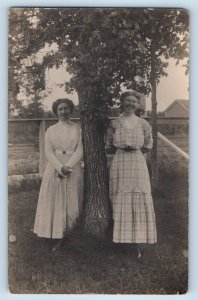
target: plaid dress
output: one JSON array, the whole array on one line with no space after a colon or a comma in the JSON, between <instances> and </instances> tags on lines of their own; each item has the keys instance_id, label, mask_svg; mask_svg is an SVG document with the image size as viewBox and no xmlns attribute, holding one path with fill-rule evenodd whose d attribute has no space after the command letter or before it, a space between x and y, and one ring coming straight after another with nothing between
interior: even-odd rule
<instances>
[{"instance_id":1,"label":"plaid dress","mask_svg":"<svg viewBox=\"0 0 198 300\"><path fill-rule=\"evenodd\" d=\"M80 162L83 152L81 137L81 130L78 124L71 122L63 122L59 121L58 123L48 128L45 137L45 150L48 163L45 169L41 185L35 219L34 231L38 236L48 238L62 238L65 232L73 228L80 213L82 208L83 190L83 172ZM62 165L65 165L72 168L72 172L63 178L59 178L58 176L61 172Z\"/></svg>"},{"instance_id":2,"label":"plaid dress","mask_svg":"<svg viewBox=\"0 0 198 300\"><path fill-rule=\"evenodd\" d=\"M117 148L116 152L114 155L110 170L110 198L112 203L114 224L113 235L113 241L117 243L155 243L157 239L155 217L148 170L144 156L141 151L142 147L150 149L152 146L152 138L149 124L145 120L134 116L130 116L132 126L128 126L126 120L128 121L129 117L121 116L117 119L112 121L108 133L108 147L112 144ZM128 152L122 149L130 145L135 150Z\"/></svg>"}]
</instances>

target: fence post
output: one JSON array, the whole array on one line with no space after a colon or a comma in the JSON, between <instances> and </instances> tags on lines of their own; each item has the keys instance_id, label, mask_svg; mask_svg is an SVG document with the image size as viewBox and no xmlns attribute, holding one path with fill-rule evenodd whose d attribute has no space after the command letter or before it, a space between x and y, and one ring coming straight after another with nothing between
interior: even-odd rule
<instances>
[{"instance_id":1,"label":"fence post","mask_svg":"<svg viewBox=\"0 0 198 300\"><path fill-rule=\"evenodd\" d=\"M42 120L39 125L39 172L40 176L42 176L45 168L46 163L45 150L45 120Z\"/></svg>"}]
</instances>

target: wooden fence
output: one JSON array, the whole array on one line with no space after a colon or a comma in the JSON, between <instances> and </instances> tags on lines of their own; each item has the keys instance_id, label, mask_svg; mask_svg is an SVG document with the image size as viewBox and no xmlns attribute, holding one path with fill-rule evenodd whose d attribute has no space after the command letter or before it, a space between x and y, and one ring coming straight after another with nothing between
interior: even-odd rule
<instances>
[{"instance_id":1,"label":"wooden fence","mask_svg":"<svg viewBox=\"0 0 198 300\"><path fill-rule=\"evenodd\" d=\"M46 129L48 126L56 122L57 120L56 118L46 119L41 118L39 119L9 119L8 134L11 135L14 127L17 134L17 129L20 123L20 126L24 127L24 131L26 129L31 122L37 124L39 129L38 128L39 133L38 135L39 157L39 174L42 175L45 167L46 162L45 159L45 137L44 139ZM158 127L163 129L165 127L162 126L168 126L168 128L173 128L177 126L186 126L186 131L188 131L188 127L189 119L187 118L172 118L158 117L157 120ZM175 152L186 160L189 160L189 155L184 151L167 138L166 138L164 134L158 132L158 138L160 139L166 144ZM80 123L80 122L79 118L73 118L72 121ZM146 118L148 122L149 120L150 122L150 118Z\"/></svg>"}]
</instances>

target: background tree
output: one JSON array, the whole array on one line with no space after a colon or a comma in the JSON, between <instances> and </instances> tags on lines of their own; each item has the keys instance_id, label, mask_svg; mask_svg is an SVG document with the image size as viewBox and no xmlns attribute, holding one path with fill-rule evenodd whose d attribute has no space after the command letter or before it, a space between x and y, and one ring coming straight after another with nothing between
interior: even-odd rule
<instances>
[{"instance_id":1,"label":"background tree","mask_svg":"<svg viewBox=\"0 0 198 300\"><path fill-rule=\"evenodd\" d=\"M107 227L110 216L110 208L108 194L108 177L104 138L105 131L108 125L108 119L109 107L114 105L119 96L122 86L148 94L152 89L153 95L153 103L156 103L155 95L157 79L165 75L164 68L168 65L161 58L164 53L169 57L175 55L174 48L169 49L170 42L165 51L163 43L158 43L158 49L153 41L156 32L153 28L157 28L152 10L144 9L106 9L102 8L94 9L81 8L55 9L39 9L28 10L28 14L32 14L31 18L34 22L28 25L28 45L26 49L27 57L37 53L48 45L56 45L58 51L44 55L41 68L37 70L38 77L43 75L45 69L55 66L58 68L66 59L67 70L71 75L71 80L66 85L66 92L76 90L78 94L84 145L85 177L85 192L84 227L86 231L99 235L103 235ZM173 22L173 33L179 34ZM144 83L137 80L140 75L144 79ZM156 109L153 105L153 116L156 116ZM164 19L164 24L172 19ZM151 68L157 64L156 70Z\"/></svg>"},{"instance_id":2,"label":"background tree","mask_svg":"<svg viewBox=\"0 0 198 300\"><path fill-rule=\"evenodd\" d=\"M17 111L17 117L25 118L34 117L40 117L44 114L42 99L43 90L45 89L45 80L44 69L42 65L38 63L38 59L33 59L31 51L28 51L29 45L29 36L34 27L34 18L36 11L30 9L22 10L17 8L9 10L9 33L8 37L9 41L8 48L8 56L9 60L8 73L8 89L9 93L8 110L9 117L13 117ZM23 99L19 99L18 94L23 93Z\"/></svg>"},{"instance_id":3,"label":"background tree","mask_svg":"<svg viewBox=\"0 0 198 300\"><path fill-rule=\"evenodd\" d=\"M166 69L168 66L168 59L172 58L176 59L176 65L182 60L189 57L189 19L187 11L183 9L147 9L143 11L144 17L144 21L141 25L140 33L143 53L139 70L139 74L144 78L147 86L150 86L152 107L151 112L151 120L153 136L153 148L151 152L152 185L155 189L158 185L158 172L157 149L157 98L156 94L157 90L157 86L160 81L160 78L168 75ZM185 66L188 72L188 61Z\"/></svg>"},{"instance_id":4,"label":"background tree","mask_svg":"<svg viewBox=\"0 0 198 300\"><path fill-rule=\"evenodd\" d=\"M9 116L11 116L15 109L21 109L21 102L17 99L17 95L19 92L21 81L22 72L23 68L23 64L22 60L25 41L24 40L24 34L26 25L28 21L26 17L24 18L20 10L10 10L9 17L9 33L8 37L9 41L8 48L8 86L8 94L9 98L8 107Z\"/></svg>"}]
</instances>

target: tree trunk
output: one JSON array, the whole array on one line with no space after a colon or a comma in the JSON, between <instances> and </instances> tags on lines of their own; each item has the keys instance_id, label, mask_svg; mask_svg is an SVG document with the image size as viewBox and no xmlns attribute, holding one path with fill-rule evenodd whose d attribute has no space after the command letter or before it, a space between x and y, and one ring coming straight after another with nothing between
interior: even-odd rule
<instances>
[{"instance_id":1,"label":"tree trunk","mask_svg":"<svg viewBox=\"0 0 198 300\"><path fill-rule=\"evenodd\" d=\"M151 153L151 180L153 188L156 189L158 185L158 171L157 152L157 106L156 87L157 87L155 75L155 69L154 54L155 54L153 45L151 45L151 101L152 105L151 120L152 127L153 143L153 147Z\"/></svg>"},{"instance_id":2,"label":"tree trunk","mask_svg":"<svg viewBox=\"0 0 198 300\"><path fill-rule=\"evenodd\" d=\"M104 135L104 130L99 126L97 121L94 117L94 111L90 111L93 109L91 104L92 100L87 97L91 97L84 94L78 92L79 98L79 102L81 113L81 121L83 141L84 155L84 202L83 225L85 232L92 234L99 237L104 237L109 223L110 217L110 209L109 192L108 175L107 162L105 150Z\"/></svg>"}]
</instances>

